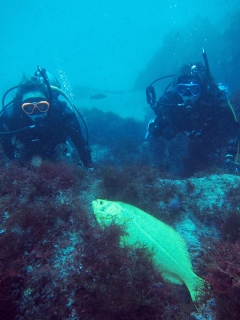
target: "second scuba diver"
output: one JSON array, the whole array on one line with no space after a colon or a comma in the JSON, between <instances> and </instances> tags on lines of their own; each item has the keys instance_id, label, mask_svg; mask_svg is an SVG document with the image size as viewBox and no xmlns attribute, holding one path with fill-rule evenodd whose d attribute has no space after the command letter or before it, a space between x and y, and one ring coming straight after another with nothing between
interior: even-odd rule
<instances>
[{"instance_id":1,"label":"second scuba diver","mask_svg":"<svg viewBox=\"0 0 240 320\"><path fill-rule=\"evenodd\" d=\"M216 163L216 159L220 159L222 148L226 148L225 162L231 164L235 164L238 148L240 125L237 121L234 111L230 103L227 99L225 91L220 89L213 81L208 69L207 59L204 66L202 63L190 63L183 66L178 75L173 79L171 90L165 91L159 101L154 101L155 95L152 85L147 88L147 99L156 115L149 123L147 135L148 141L151 136L157 137L161 136L167 140L171 140L179 133L183 133L190 139L188 145L188 155L185 160L185 169L190 175L196 171L204 169L207 165ZM206 58L205 53L203 52L205 60Z\"/></svg>"}]
</instances>

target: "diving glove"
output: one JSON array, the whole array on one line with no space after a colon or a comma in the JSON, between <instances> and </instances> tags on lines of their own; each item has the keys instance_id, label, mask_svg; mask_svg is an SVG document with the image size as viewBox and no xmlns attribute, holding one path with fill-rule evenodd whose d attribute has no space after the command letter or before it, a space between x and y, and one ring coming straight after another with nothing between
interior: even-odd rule
<instances>
[{"instance_id":1,"label":"diving glove","mask_svg":"<svg viewBox=\"0 0 240 320\"><path fill-rule=\"evenodd\" d=\"M162 131L159 127L157 121L158 123L157 117L155 117L151 119L148 124L147 132L145 138L146 139L147 139L152 135L156 137L159 137L161 135Z\"/></svg>"}]
</instances>

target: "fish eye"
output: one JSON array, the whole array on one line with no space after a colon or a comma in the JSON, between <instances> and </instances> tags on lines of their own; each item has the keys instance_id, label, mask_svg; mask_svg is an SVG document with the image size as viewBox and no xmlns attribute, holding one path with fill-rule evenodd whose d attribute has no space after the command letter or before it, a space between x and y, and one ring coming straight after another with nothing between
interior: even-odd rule
<instances>
[{"instance_id":1,"label":"fish eye","mask_svg":"<svg viewBox=\"0 0 240 320\"><path fill-rule=\"evenodd\" d=\"M103 201L101 199L99 202L100 205L103 205Z\"/></svg>"}]
</instances>

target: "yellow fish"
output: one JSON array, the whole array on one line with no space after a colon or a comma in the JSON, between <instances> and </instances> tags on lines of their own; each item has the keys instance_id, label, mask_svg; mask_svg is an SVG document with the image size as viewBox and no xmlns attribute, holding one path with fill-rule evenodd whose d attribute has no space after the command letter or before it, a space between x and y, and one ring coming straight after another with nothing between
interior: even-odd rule
<instances>
[{"instance_id":1,"label":"yellow fish","mask_svg":"<svg viewBox=\"0 0 240 320\"><path fill-rule=\"evenodd\" d=\"M199 277L193 272L189 254L184 239L171 227L145 212L131 205L121 202L117 202L98 199L91 202L94 213L98 222L102 228L112 223L115 223L124 227L127 234L121 238L121 245L130 245L130 246L138 244L145 246L150 249L153 249L153 261L165 280L175 284L185 284L189 290L192 300L196 301L200 295L204 287L204 280Z\"/></svg>"}]
</instances>

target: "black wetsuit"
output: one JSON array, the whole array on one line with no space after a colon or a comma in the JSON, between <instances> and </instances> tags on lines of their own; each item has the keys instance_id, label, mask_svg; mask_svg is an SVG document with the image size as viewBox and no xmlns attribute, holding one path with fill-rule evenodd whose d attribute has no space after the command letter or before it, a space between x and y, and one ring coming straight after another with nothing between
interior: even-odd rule
<instances>
[{"instance_id":1,"label":"black wetsuit","mask_svg":"<svg viewBox=\"0 0 240 320\"><path fill-rule=\"evenodd\" d=\"M80 126L75 113L68 107L66 103L55 98L54 98L50 107L47 117L39 122L35 123L22 111L21 106L14 103L8 107L3 112L0 118L0 132L15 131L15 133L3 134L0 133L0 140L3 149L9 160L13 160L16 156L16 152L20 152L19 158L23 161L31 160L33 156L37 155L44 159L54 160L56 158L57 150L57 145L64 144L69 137L77 150L81 160L87 168L92 166L92 162L90 149L82 134Z\"/></svg>"},{"instance_id":2,"label":"black wetsuit","mask_svg":"<svg viewBox=\"0 0 240 320\"><path fill-rule=\"evenodd\" d=\"M166 92L160 99L154 110L157 116L153 122L149 124L149 132L156 136L162 136L167 140L171 140L179 133L183 133L191 139L189 143L189 156L203 162L209 162L213 154L220 153L222 147L226 147L228 152L236 155L236 147L239 134L239 124L235 120L234 115L228 103L225 92L219 90L215 84L203 91L200 98L195 104L184 103L182 97L174 90ZM234 143L227 143L233 138Z\"/></svg>"}]
</instances>

